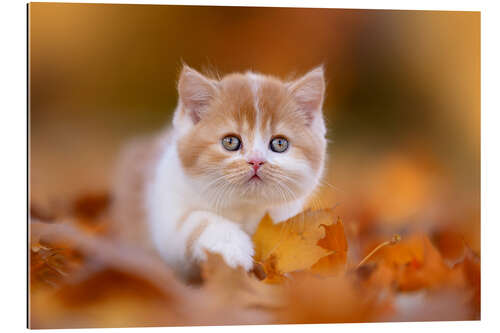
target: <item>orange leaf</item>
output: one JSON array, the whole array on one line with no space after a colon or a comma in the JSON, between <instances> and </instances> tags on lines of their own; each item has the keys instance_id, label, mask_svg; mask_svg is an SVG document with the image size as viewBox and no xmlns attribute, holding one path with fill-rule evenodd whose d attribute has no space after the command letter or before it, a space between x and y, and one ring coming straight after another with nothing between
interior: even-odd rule
<instances>
[{"instance_id":1,"label":"orange leaf","mask_svg":"<svg viewBox=\"0 0 500 333\"><path fill-rule=\"evenodd\" d=\"M323 227L325 231L325 236L317 242L317 245L327 250L333 251L333 253L318 260L318 262L311 267L311 271L321 274L335 273L344 268L346 263L348 246L344 231L342 220L338 216L337 223L329 225L321 224L320 227Z\"/></svg>"},{"instance_id":2,"label":"orange leaf","mask_svg":"<svg viewBox=\"0 0 500 333\"><path fill-rule=\"evenodd\" d=\"M394 283L397 289L404 291L418 290L424 288L434 288L444 286L463 285L463 279L460 274L456 274L452 269L447 266L438 250L433 245L427 236L420 234L416 234L392 246L382 248L381 250L372 257L378 264L377 268L370 278L370 283L374 285L381 284L389 285Z\"/></svg>"},{"instance_id":3,"label":"orange leaf","mask_svg":"<svg viewBox=\"0 0 500 333\"><path fill-rule=\"evenodd\" d=\"M317 323L328 323L367 322L376 320L390 313L391 309L390 295L373 288L361 288L346 274L340 274L333 276L320 276L306 272L291 273L294 279L289 279L283 284L285 293L285 305L277 311L278 323L296 324Z\"/></svg>"}]
</instances>

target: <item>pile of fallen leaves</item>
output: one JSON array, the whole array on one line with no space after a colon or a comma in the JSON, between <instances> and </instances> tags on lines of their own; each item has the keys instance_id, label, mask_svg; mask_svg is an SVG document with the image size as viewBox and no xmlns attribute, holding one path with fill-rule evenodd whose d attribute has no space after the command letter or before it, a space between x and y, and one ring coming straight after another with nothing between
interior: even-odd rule
<instances>
[{"instance_id":1,"label":"pile of fallen leaves","mask_svg":"<svg viewBox=\"0 0 500 333\"><path fill-rule=\"evenodd\" d=\"M227 267L218 255L209 254L207 261L202 264L200 281L188 284L177 278L165 263L155 254L109 237L105 229L109 221L109 201L106 195L82 197L62 215L44 211L35 205L31 206L30 239L30 327L35 328L111 327L144 326L360 322L436 320L471 320L480 318L480 259L467 245L460 233L445 228L428 233L404 233L381 239L379 234L364 234L349 238L344 223L335 209L308 210L281 224L275 224L267 215L261 222L253 238L255 246L254 269L248 273Z\"/></svg>"}]
</instances>

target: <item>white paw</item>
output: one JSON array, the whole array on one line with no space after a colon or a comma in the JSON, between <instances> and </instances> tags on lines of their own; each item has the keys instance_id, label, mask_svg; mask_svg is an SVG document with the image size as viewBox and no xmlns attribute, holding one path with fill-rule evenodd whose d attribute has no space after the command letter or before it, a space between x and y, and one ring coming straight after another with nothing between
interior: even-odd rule
<instances>
[{"instance_id":1,"label":"white paw","mask_svg":"<svg viewBox=\"0 0 500 333\"><path fill-rule=\"evenodd\" d=\"M228 266L235 268L239 266L243 267L248 272L253 266L253 259L254 251L252 241L248 234L241 230L239 226L229 222L217 222L209 225L203 232L195 244L193 244L193 257L199 260L206 260L206 251L220 254L224 259Z\"/></svg>"}]
</instances>

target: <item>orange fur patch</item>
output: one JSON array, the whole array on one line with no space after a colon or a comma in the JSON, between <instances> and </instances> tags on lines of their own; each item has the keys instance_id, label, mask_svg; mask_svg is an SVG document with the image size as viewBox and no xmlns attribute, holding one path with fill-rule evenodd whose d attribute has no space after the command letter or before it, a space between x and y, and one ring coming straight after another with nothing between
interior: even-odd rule
<instances>
[{"instance_id":1,"label":"orange fur patch","mask_svg":"<svg viewBox=\"0 0 500 333\"><path fill-rule=\"evenodd\" d=\"M191 258L192 258L193 254L192 253L192 248L195 242L196 242L208 225L208 221L203 221L205 222L202 222L192 231L188 237L186 244L186 257Z\"/></svg>"}]
</instances>

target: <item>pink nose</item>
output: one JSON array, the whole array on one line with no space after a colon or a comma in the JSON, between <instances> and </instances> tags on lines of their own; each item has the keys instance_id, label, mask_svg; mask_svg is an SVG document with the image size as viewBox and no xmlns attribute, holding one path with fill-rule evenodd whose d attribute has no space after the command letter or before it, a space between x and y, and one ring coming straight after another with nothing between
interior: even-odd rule
<instances>
[{"instance_id":1,"label":"pink nose","mask_svg":"<svg viewBox=\"0 0 500 333\"><path fill-rule=\"evenodd\" d=\"M248 161L248 164L252 165L255 173L265 162L263 160L257 159L253 159Z\"/></svg>"}]
</instances>

